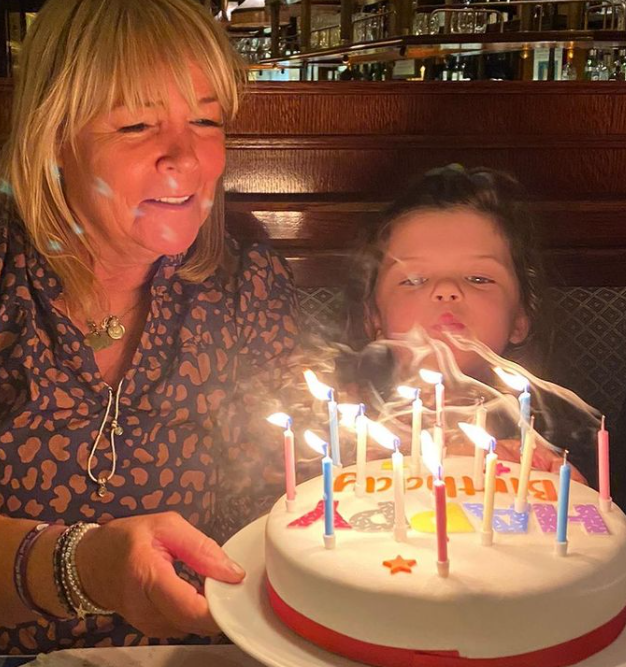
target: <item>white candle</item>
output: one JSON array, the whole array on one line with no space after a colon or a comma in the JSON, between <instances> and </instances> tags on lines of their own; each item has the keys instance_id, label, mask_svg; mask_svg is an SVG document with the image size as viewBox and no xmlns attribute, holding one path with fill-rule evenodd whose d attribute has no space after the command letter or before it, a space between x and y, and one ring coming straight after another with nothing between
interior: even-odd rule
<instances>
[{"instance_id":1,"label":"white candle","mask_svg":"<svg viewBox=\"0 0 626 667\"><path fill-rule=\"evenodd\" d=\"M484 486L485 450L481 447L476 446L474 452L473 482L476 490L483 490ZM484 405L484 400L481 396L480 402L476 410L475 423L476 426L484 430L486 429L487 410Z\"/></svg>"},{"instance_id":2,"label":"white candle","mask_svg":"<svg viewBox=\"0 0 626 667\"><path fill-rule=\"evenodd\" d=\"M355 425L357 441L356 464L356 472L355 495L360 498L365 495L366 483L367 440L367 419L364 413L364 405L361 404L355 420Z\"/></svg>"},{"instance_id":3,"label":"white candle","mask_svg":"<svg viewBox=\"0 0 626 667\"><path fill-rule=\"evenodd\" d=\"M368 420L368 432L371 437L384 447L393 451L392 457L393 479L394 503L394 538L398 541L402 541L406 540L406 522L405 511L403 457L399 450L400 440L382 424Z\"/></svg>"},{"instance_id":4,"label":"white candle","mask_svg":"<svg viewBox=\"0 0 626 667\"><path fill-rule=\"evenodd\" d=\"M534 418L531 417L530 425L526 433L522 454L518 489L515 502L515 511L519 513L523 513L528 511L528 505L527 501L528 491L528 487L532 465L533 454L535 447Z\"/></svg>"},{"instance_id":5,"label":"white candle","mask_svg":"<svg viewBox=\"0 0 626 667\"><path fill-rule=\"evenodd\" d=\"M438 423L434 425L433 431L434 443L436 447L438 455L440 461L443 461L445 454L445 450L444 433L442 423Z\"/></svg>"},{"instance_id":6,"label":"white candle","mask_svg":"<svg viewBox=\"0 0 626 667\"><path fill-rule=\"evenodd\" d=\"M461 421L458 425L473 442L477 449L488 450L486 458L486 476L485 489L483 503L483 516L481 536L481 540L482 544L489 546L493 543L493 518L495 499L495 484L496 478L497 456L495 452L496 440L485 429L483 425L472 424Z\"/></svg>"},{"instance_id":7,"label":"white candle","mask_svg":"<svg viewBox=\"0 0 626 667\"><path fill-rule=\"evenodd\" d=\"M398 393L405 398L412 400L412 419L411 442L410 471L412 476L416 476L420 474L421 470L421 437L422 423L423 403L420 397L420 390L416 388L404 386L398 387Z\"/></svg>"},{"instance_id":8,"label":"white candle","mask_svg":"<svg viewBox=\"0 0 626 667\"><path fill-rule=\"evenodd\" d=\"M404 473L403 469L404 463L403 455L399 450L399 441L397 441L392 457L394 497L394 539L398 542L406 541L407 537L407 532L405 510L405 496Z\"/></svg>"},{"instance_id":9,"label":"white candle","mask_svg":"<svg viewBox=\"0 0 626 667\"><path fill-rule=\"evenodd\" d=\"M483 504L483 516L481 540L483 545L487 546L491 546L493 542L493 517L495 501L495 486L496 478L497 456L495 452L495 439L492 439L489 452L486 457L485 488Z\"/></svg>"}]
</instances>

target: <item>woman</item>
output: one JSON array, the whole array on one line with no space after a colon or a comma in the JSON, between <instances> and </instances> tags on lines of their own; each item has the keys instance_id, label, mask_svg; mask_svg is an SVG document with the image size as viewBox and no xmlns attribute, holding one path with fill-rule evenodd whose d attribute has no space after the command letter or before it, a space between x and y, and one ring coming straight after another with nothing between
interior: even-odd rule
<instances>
[{"instance_id":1,"label":"woman","mask_svg":"<svg viewBox=\"0 0 626 667\"><path fill-rule=\"evenodd\" d=\"M266 392L294 344L294 290L287 266L267 249L257 246L243 253L224 235L219 184L225 163L223 122L235 114L240 70L224 33L195 0L50 0L36 19L25 44L15 93L12 131L4 153L4 180L11 186L0 224L0 545L0 653L32 653L59 648L155 642L215 631L205 599L184 577L197 583L204 575L237 584L245 575L206 534L230 532L260 509L254 495L272 476L271 456L250 435L254 405L245 389L252 381ZM241 509L241 517L217 510L228 506ZM188 571L176 572L174 561L185 563Z\"/></svg>"}]
</instances>

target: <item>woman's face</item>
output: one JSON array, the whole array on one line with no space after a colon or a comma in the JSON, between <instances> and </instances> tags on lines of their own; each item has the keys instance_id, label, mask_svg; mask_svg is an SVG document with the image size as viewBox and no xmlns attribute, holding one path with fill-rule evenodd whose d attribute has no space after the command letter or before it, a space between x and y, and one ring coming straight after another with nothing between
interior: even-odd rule
<instances>
[{"instance_id":1,"label":"woman's face","mask_svg":"<svg viewBox=\"0 0 626 667\"><path fill-rule=\"evenodd\" d=\"M222 125L222 112L211 83L197 66L190 62L190 70L199 111L192 110L170 74L167 80L168 106L144 106L134 113L122 105L95 118L77 136L77 156L67 147L60 151L65 193L74 214L96 241L103 258L126 263L153 263L159 256L176 254L188 250L211 209L217 184L225 165L225 143Z\"/></svg>"},{"instance_id":2,"label":"woman's face","mask_svg":"<svg viewBox=\"0 0 626 667\"><path fill-rule=\"evenodd\" d=\"M405 334L418 324L431 337L445 340L445 332L476 338L500 355L509 342L520 342L527 336L528 320L520 302L519 287L508 242L489 218L470 210L461 209L445 211L417 211L396 224L392 232L378 278L375 296L376 311L374 321L380 335L393 339ZM458 365L466 373L476 372L482 361L473 353L462 351L451 345Z\"/></svg>"}]
</instances>

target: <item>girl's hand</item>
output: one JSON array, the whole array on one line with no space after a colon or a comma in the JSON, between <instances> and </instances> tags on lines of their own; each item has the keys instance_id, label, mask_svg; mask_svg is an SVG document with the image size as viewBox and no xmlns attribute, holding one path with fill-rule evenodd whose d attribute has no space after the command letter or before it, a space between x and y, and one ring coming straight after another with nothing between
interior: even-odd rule
<instances>
[{"instance_id":1,"label":"girl's hand","mask_svg":"<svg viewBox=\"0 0 626 667\"><path fill-rule=\"evenodd\" d=\"M243 569L231 560L216 543L175 513L168 512L113 520L87 533L77 547L76 558L78 572L86 595L98 606L115 611L146 636L163 638L180 637L190 633L206 635L215 633L218 629L212 617L205 596L176 574L173 564L176 560L182 561L199 574L230 583L240 583L245 575Z\"/></svg>"},{"instance_id":2,"label":"girl's hand","mask_svg":"<svg viewBox=\"0 0 626 667\"><path fill-rule=\"evenodd\" d=\"M540 443L537 443L533 454L532 468L558 474L563 461L563 457ZM520 461L520 441L516 439L506 439L502 440L498 440L496 449L499 459L519 463ZM571 469L571 478L583 484L588 485L587 481L577 468L570 463Z\"/></svg>"}]
</instances>

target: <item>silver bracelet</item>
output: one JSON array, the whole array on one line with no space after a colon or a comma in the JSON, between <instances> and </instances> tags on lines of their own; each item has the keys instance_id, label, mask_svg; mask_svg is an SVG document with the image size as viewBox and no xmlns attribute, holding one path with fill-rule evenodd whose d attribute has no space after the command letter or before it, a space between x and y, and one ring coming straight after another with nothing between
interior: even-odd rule
<instances>
[{"instance_id":1,"label":"silver bracelet","mask_svg":"<svg viewBox=\"0 0 626 667\"><path fill-rule=\"evenodd\" d=\"M94 528L98 528L100 524L79 522L68 529L62 548L60 556L62 565L61 580L68 597L77 616L82 619L87 615L111 615L116 612L98 607L87 597L81 584L76 565L76 550L79 543L86 533Z\"/></svg>"}]
</instances>

